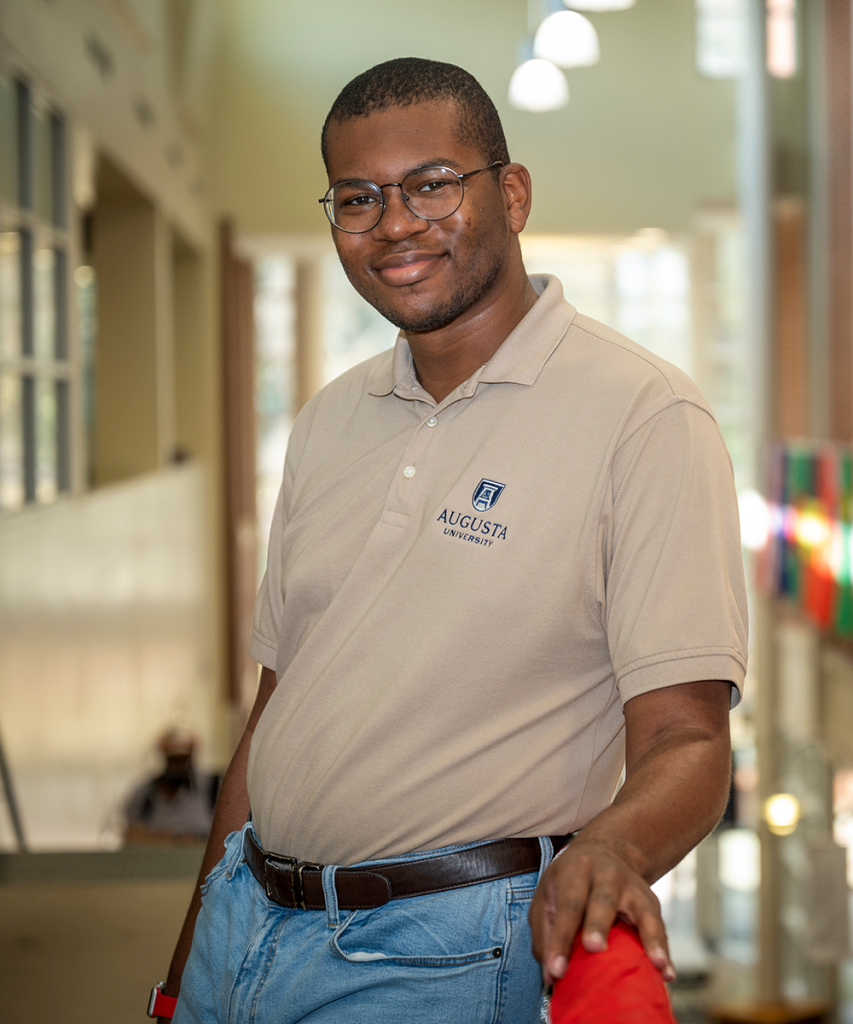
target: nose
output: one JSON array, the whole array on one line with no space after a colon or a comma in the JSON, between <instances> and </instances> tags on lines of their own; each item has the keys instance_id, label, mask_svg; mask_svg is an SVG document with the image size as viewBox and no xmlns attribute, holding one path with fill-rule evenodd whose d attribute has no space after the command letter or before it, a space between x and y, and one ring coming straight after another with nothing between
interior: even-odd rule
<instances>
[{"instance_id":1,"label":"nose","mask_svg":"<svg viewBox=\"0 0 853 1024\"><path fill-rule=\"evenodd\" d=\"M430 222L419 217L410 210L403 197L402 187L398 185L387 186L383 189L384 205L382 216L373 231L375 237L391 240L399 240L424 231L428 229Z\"/></svg>"}]
</instances>

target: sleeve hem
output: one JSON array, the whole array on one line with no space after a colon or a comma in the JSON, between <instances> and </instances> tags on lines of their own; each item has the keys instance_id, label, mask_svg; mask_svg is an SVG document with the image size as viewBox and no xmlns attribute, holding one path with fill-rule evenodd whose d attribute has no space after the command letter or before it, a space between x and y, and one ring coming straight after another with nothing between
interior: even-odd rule
<instances>
[{"instance_id":1,"label":"sleeve hem","mask_svg":"<svg viewBox=\"0 0 853 1024\"><path fill-rule=\"evenodd\" d=\"M688 652L675 652L636 662L618 675L617 683L623 703L636 696L661 688L682 683L709 680L720 680L732 682L731 709L741 702L745 673L745 662L734 649L707 648Z\"/></svg>"},{"instance_id":2,"label":"sleeve hem","mask_svg":"<svg viewBox=\"0 0 853 1024\"><path fill-rule=\"evenodd\" d=\"M248 655L264 667L268 668L275 671L277 658L277 648L271 644L253 630L252 639L248 648Z\"/></svg>"}]
</instances>

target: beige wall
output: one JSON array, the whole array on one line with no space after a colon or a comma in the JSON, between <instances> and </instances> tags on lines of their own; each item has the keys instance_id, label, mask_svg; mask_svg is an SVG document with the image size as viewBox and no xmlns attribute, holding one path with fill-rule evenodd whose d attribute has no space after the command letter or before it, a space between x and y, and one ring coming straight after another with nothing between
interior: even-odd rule
<instances>
[{"instance_id":1,"label":"beige wall","mask_svg":"<svg viewBox=\"0 0 853 1024\"><path fill-rule=\"evenodd\" d=\"M197 732L206 764L220 762L226 739L211 655L211 572L202 530L206 480L200 467L185 465L40 509L0 519L0 729L15 776L26 832L34 847L95 845L129 781L151 766L153 741L167 725L177 724ZM9 838L5 813L0 816L0 840Z\"/></svg>"},{"instance_id":2,"label":"beige wall","mask_svg":"<svg viewBox=\"0 0 853 1024\"><path fill-rule=\"evenodd\" d=\"M626 12L591 15L600 36L602 58L597 67L568 71L572 100L565 110L543 114L522 113L507 106L506 94L518 44L527 31L527 4L522 0L465 3L437 0L423 9L408 10L389 0L377 0L357 8L343 0L328 0L320 5L288 0L225 0L225 18L214 88L208 162L213 206L233 214L241 231L278 233L326 230L317 201L327 187L319 152L319 131L331 103L345 82L374 63L397 56L416 55L454 62L472 70L495 100L504 121L512 156L530 167L534 180L534 210L530 229L542 233L629 233L644 226L685 231L698 204L727 204L735 198L734 83L700 77L694 67L694 4L685 0L643 0Z\"/></svg>"}]
</instances>

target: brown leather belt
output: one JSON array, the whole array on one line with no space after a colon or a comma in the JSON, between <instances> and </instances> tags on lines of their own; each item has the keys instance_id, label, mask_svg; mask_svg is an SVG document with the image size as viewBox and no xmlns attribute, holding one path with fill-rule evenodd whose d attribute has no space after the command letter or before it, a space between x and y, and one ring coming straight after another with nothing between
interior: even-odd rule
<instances>
[{"instance_id":1,"label":"brown leather belt","mask_svg":"<svg viewBox=\"0 0 853 1024\"><path fill-rule=\"evenodd\" d=\"M493 841L465 849L412 861L402 861L361 868L339 868L334 876L339 908L346 910L377 908L392 900L445 891L538 870L541 856L539 840L534 838L513 838ZM270 900L284 907L311 910L325 910L325 900L322 885L322 865L265 853L251 829L244 833L243 851L248 865ZM568 836L551 837L555 852L565 844Z\"/></svg>"}]
</instances>

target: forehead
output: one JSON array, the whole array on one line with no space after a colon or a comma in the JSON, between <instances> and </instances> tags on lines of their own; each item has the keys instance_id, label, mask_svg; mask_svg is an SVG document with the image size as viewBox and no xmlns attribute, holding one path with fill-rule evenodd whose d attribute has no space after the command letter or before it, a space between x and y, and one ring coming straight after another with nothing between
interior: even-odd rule
<instances>
[{"instance_id":1,"label":"forehead","mask_svg":"<svg viewBox=\"0 0 853 1024\"><path fill-rule=\"evenodd\" d=\"M327 137L330 183L349 178L364 178L383 182L397 179L408 170L429 163L444 163L456 169L476 162L481 156L476 148L461 140L459 107L451 101L430 101L386 108L364 117L352 118L340 124L330 125Z\"/></svg>"}]
</instances>

